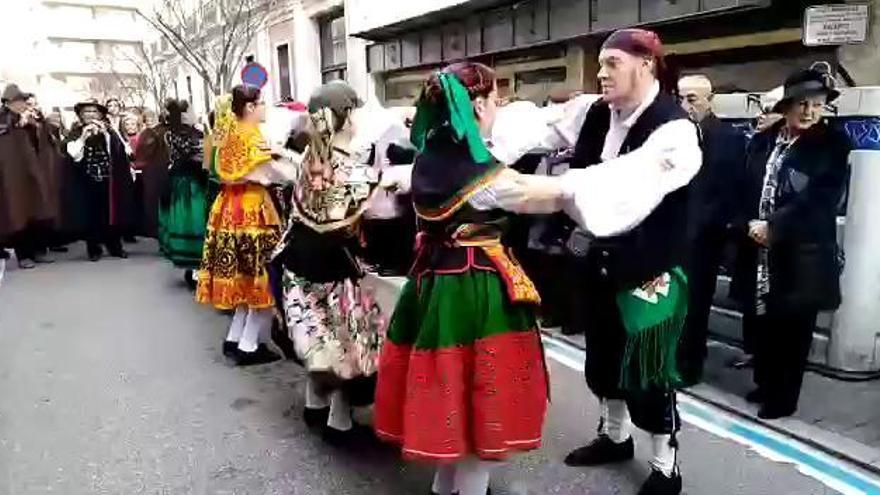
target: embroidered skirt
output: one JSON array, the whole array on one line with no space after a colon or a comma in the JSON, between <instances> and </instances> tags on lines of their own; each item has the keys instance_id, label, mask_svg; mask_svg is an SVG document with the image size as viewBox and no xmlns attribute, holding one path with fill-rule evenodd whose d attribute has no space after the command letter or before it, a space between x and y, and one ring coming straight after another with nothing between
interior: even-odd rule
<instances>
[{"instance_id":1,"label":"embroidered skirt","mask_svg":"<svg viewBox=\"0 0 880 495\"><path fill-rule=\"evenodd\" d=\"M386 322L371 290L362 288L357 280L347 279L338 282L314 283L296 275L289 271L285 271L283 281L287 327L297 353L310 373L324 377L329 383L374 376L378 367L379 353L384 337Z\"/></svg>"},{"instance_id":2,"label":"embroidered skirt","mask_svg":"<svg viewBox=\"0 0 880 495\"><path fill-rule=\"evenodd\" d=\"M503 459L513 452L535 449L541 445L542 428L548 401L548 382L542 347L534 316L535 304L511 304L504 281L497 272L472 269L458 274L426 274L408 281L399 298L380 357L375 414L375 427L379 438L401 445L404 458L440 462L454 462L472 456L490 460Z\"/></svg>"},{"instance_id":3,"label":"embroidered skirt","mask_svg":"<svg viewBox=\"0 0 880 495\"><path fill-rule=\"evenodd\" d=\"M251 308L268 308L274 306L274 302L266 265L280 237L280 218L266 189L261 185L249 183L232 185L224 184L212 207L208 222L196 297L197 301L221 309L233 309L239 306L247 306Z\"/></svg>"},{"instance_id":4,"label":"embroidered skirt","mask_svg":"<svg viewBox=\"0 0 880 495\"><path fill-rule=\"evenodd\" d=\"M168 188L163 195L159 210L159 243L161 253L177 267L188 269L199 267L202 257L209 211L208 194L208 180L203 171L172 170L169 175Z\"/></svg>"}]
</instances>

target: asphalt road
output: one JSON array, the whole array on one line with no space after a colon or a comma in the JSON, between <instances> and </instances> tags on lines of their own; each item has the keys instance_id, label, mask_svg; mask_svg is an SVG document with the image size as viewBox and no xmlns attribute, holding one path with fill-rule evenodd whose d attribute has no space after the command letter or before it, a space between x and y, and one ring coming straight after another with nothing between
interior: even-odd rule
<instances>
[{"instance_id":1,"label":"asphalt road","mask_svg":"<svg viewBox=\"0 0 880 495\"><path fill-rule=\"evenodd\" d=\"M306 430L300 419L304 378L302 369L289 361L251 369L234 369L219 352L229 318L194 303L177 270L150 253L152 245L142 242L129 260L107 260L93 264L78 250L59 263L24 272L9 267L0 290L0 495L65 494L173 495L196 494L329 494L428 494L431 467L401 463L393 449L374 443L347 450L332 449ZM589 397L579 373L552 362L553 402L546 428L545 448L495 468L492 484L494 494L634 494L648 472L647 437L637 434L637 460L620 466L598 469L571 469L560 462L567 451L591 439L597 423L597 404ZM685 424L681 439L685 492L692 495L774 494L810 495L836 493L789 465L773 462L740 445Z\"/></svg>"}]
</instances>

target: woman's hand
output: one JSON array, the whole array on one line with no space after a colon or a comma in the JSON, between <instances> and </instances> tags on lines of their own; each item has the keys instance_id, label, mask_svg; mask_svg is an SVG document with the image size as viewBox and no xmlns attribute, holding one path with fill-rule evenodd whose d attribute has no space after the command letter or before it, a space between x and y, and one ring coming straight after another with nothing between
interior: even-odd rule
<instances>
[{"instance_id":1,"label":"woman's hand","mask_svg":"<svg viewBox=\"0 0 880 495\"><path fill-rule=\"evenodd\" d=\"M749 222L749 237L755 241L758 244L765 247L769 247L770 243L770 239L769 222L762 220L753 220Z\"/></svg>"}]
</instances>

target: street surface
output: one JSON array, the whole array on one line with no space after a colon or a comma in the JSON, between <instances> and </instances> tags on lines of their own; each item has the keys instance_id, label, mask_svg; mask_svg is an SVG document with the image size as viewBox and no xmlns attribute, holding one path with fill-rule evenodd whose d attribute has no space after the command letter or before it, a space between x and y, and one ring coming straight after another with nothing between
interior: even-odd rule
<instances>
[{"instance_id":1,"label":"street surface","mask_svg":"<svg viewBox=\"0 0 880 495\"><path fill-rule=\"evenodd\" d=\"M423 495L429 492L431 467L401 463L393 449L372 442L346 451L325 446L300 421L304 371L292 362L239 370L226 362L219 351L229 318L193 302L179 272L153 254L153 243L140 242L129 260L106 259L98 263L85 262L81 247L56 264L23 273L11 262L0 287L0 495L64 494L163 495L301 494L305 495L386 494ZM565 453L594 437L598 410L575 366L550 349L553 397L543 449L497 467L492 479L493 494L587 494L592 495L633 494L648 473L647 437L637 433L637 461L603 469L572 469L561 463ZM683 424L681 462L687 495L811 495L839 493L826 484L800 473L797 468L703 427ZM715 414L691 405L688 410L707 424L716 421Z\"/></svg>"}]
</instances>

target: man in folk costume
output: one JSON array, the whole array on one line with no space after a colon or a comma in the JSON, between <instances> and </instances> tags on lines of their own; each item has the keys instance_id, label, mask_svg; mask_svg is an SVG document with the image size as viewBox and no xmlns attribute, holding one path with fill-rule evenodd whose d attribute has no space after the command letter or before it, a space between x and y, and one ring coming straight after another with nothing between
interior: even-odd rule
<instances>
[{"instance_id":1,"label":"man in folk costume","mask_svg":"<svg viewBox=\"0 0 880 495\"><path fill-rule=\"evenodd\" d=\"M28 105L29 94L24 93L15 85L10 85L3 91L0 112L0 244L7 244L15 250L20 269L33 269L36 263L47 263L53 261L44 254L49 242L52 226L59 213L59 197L56 180L58 156L48 128L36 110Z\"/></svg>"},{"instance_id":2,"label":"man in folk costume","mask_svg":"<svg viewBox=\"0 0 880 495\"><path fill-rule=\"evenodd\" d=\"M117 132L110 130L105 120L107 109L92 99L76 104L74 109L80 120L73 128L66 142L65 149L73 167L77 169L83 190L86 230L85 234L89 259L98 262L103 254L103 245L111 257L125 258L129 257L121 244L121 234L130 223L133 212L133 184L128 153Z\"/></svg>"},{"instance_id":3,"label":"man in folk costume","mask_svg":"<svg viewBox=\"0 0 880 495\"><path fill-rule=\"evenodd\" d=\"M521 176L494 193L499 205L517 204L512 210L522 213L546 213L560 208L594 237L586 257L578 265L584 298L580 308L586 331L586 376L589 388L600 398L601 414L598 439L570 453L565 462L572 466L594 466L626 461L633 457L632 423L652 434L652 473L640 490L641 495L680 494L682 482L676 463L678 420L674 391L682 384L675 359L688 305L688 281L682 267L687 253L688 185L700 169L702 156L697 129L672 93L676 80L669 80L661 42L655 33L638 29L616 31L605 42L599 56L602 96L583 116L553 124L551 134L557 141L576 141L572 169L558 177ZM550 150L560 145L547 136L539 144ZM579 132L573 131L572 122L582 122Z\"/></svg>"}]
</instances>

